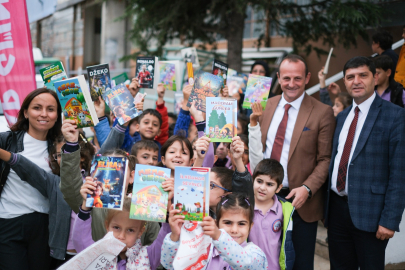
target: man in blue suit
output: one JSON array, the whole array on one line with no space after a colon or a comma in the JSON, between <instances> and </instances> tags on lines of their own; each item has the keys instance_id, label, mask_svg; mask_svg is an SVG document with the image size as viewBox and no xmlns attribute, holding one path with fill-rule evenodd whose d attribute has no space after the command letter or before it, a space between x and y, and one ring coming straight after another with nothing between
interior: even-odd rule
<instances>
[{"instance_id":1,"label":"man in blue suit","mask_svg":"<svg viewBox=\"0 0 405 270\"><path fill-rule=\"evenodd\" d=\"M353 98L353 105L347 108L337 116L337 124L334 136L331 163L329 169L329 180L326 201L325 225L328 229L329 250L331 269L383 269L385 264L385 249L389 240L398 229L405 206L405 109L384 100L374 93L374 82L376 70L373 62L366 57L356 57L349 60L343 68L344 82L348 92Z\"/></svg>"}]
</instances>

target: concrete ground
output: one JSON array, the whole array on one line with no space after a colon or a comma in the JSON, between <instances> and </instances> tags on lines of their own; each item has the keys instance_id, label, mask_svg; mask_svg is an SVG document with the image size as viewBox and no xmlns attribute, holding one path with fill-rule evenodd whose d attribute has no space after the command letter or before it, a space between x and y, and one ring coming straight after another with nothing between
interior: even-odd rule
<instances>
[{"instance_id":1,"label":"concrete ground","mask_svg":"<svg viewBox=\"0 0 405 270\"><path fill-rule=\"evenodd\" d=\"M320 256L315 254L314 263L314 270L330 270L330 265L329 260L327 260L324 258Z\"/></svg>"}]
</instances>

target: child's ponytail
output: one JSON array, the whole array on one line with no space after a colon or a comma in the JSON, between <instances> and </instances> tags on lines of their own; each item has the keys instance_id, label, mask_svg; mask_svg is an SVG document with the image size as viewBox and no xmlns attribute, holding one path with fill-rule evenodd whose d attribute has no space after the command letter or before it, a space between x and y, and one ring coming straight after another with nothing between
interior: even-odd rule
<instances>
[{"instance_id":1,"label":"child's ponytail","mask_svg":"<svg viewBox=\"0 0 405 270\"><path fill-rule=\"evenodd\" d=\"M253 204L250 202L248 197L243 194L237 193L232 193L228 195L223 197L222 197L221 201L217 204L216 213L216 222L217 226L219 226L219 222L224 211L233 210L239 210L244 212L244 214L247 218L250 224L250 227L253 222L254 212Z\"/></svg>"}]
</instances>

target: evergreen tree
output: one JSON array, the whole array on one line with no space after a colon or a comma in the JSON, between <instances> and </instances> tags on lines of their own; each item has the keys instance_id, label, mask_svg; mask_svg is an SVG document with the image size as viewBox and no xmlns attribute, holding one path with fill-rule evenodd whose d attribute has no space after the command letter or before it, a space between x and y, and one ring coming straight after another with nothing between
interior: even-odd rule
<instances>
[{"instance_id":1,"label":"evergreen tree","mask_svg":"<svg viewBox=\"0 0 405 270\"><path fill-rule=\"evenodd\" d=\"M208 126L211 127L216 127L214 126L219 125L219 118L218 114L216 110L213 110L210 114L208 122Z\"/></svg>"},{"instance_id":2,"label":"evergreen tree","mask_svg":"<svg viewBox=\"0 0 405 270\"><path fill-rule=\"evenodd\" d=\"M292 38L294 50L308 53L314 50L319 54L326 52L312 45L317 40L321 44L334 47L336 42L348 48L352 45L356 46L357 37L367 38L367 28L378 26L382 18L383 9L378 2L367 0L363 1L353 0L342 1L338 0L316 0L302 1L306 4L298 4L294 1L244 0L209 0L199 1L179 0L175 1L159 0L150 1L146 0L127 0L126 10L122 18L128 18L133 21L133 25L128 34L129 38L136 43L140 51L128 57L133 59L139 53L161 56L165 44L177 38L184 46L190 46L198 41L204 49L208 45L215 50L217 40L226 38L228 47L227 62L230 68L240 70L242 61L243 38L247 6L252 7L255 11L257 29L253 29L258 35L258 46L270 47L270 34L273 30L282 36ZM109 5L115 1L107 0ZM157 50L150 51L150 47Z\"/></svg>"},{"instance_id":3,"label":"evergreen tree","mask_svg":"<svg viewBox=\"0 0 405 270\"><path fill-rule=\"evenodd\" d=\"M219 117L218 123L219 129L221 129L227 124L226 119L224 112L222 112Z\"/></svg>"}]
</instances>

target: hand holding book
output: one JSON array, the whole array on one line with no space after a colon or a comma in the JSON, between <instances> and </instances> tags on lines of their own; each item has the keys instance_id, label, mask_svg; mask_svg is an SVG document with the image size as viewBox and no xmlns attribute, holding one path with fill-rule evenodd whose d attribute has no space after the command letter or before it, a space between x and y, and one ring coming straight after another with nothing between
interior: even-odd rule
<instances>
[{"instance_id":1,"label":"hand holding book","mask_svg":"<svg viewBox=\"0 0 405 270\"><path fill-rule=\"evenodd\" d=\"M79 137L79 132L77 128L76 122L75 120L65 119L63 122L61 130L64 137L66 141L71 142L77 142Z\"/></svg>"},{"instance_id":2,"label":"hand holding book","mask_svg":"<svg viewBox=\"0 0 405 270\"><path fill-rule=\"evenodd\" d=\"M204 233L204 234L211 237L214 240L218 240L221 234L221 232L217 226L214 219L212 217L208 216L206 218L205 216L201 225Z\"/></svg>"},{"instance_id":3,"label":"hand holding book","mask_svg":"<svg viewBox=\"0 0 405 270\"><path fill-rule=\"evenodd\" d=\"M255 102L251 104L252 114L250 116L250 125L251 127L256 126L260 117L263 113L263 111L262 107L261 102Z\"/></svg>"},{"instance_id":4,"label":"hand holding book","mask_svg":"<svg viewBox=\"0 0 405 270\"><path fill-rule=\"evenodd\" d=\"M185 220L185 216L178 214L182 211L178 209L174 209L174 205L172 205L169 213L169 217L168 221L171 229L171 235L170 237L173 242L175 242L179 241L180 237L181 228L183 225Z\"/></svg>"},{"instance_id":5,"label":"hand holding book","mask_svg":"<svg viewBox=\"0 0 405 270\"><path fill-rule=\"evenodd\" d=\"M197 110L196 105L196 101L193 101L193 102L190 108L189 107L190 113L193 117L196 123L200 122L205 120L205 116L203 112L199 110Z\"/></svg>"},{"instance_id":6,"label":"hand holding book","mask_svg":"<svg viewBox=\"0 0 405 270\"><path fill-rule=\"evenodd\" d=\"M80 190L80 193L83 199L83 202L81 208L86 211L92 210L91 209L91 207L87 207L86 205L86 201L88 201L88 194L91 195L93 194L96 189L97 184L94 182L93 178L88 176L86 179L85 183L82 186ZM94 201L93 202L94 204Z\"/></svg>"},{"instance_id":7,"label":"hand holding book","mask_svg":"<svg viewBox=\"0 0 405 270\"><path fill-rule=\"evenodd\" d=\"M244 144L241 140L239 136L237 136L232 138L232 142L230 146L230 151L233 158L235 164L234 164L237 170L237 171L242 173L245 172L245 167L242 160L242 156L244 152Z\"/></svg>"},{"instance_id":8,"label":"hand holding book","mask_svg":"<svg viewBox=\"0 0 405 270\"><path fill-rule=\"evenodd\" d=\"M198 139L195 144L195 149L197 153L197 155L196 159L194 163L194 167L201 167L206 154L208 151L210 140L210 138L203 136Z\"/></svg>"},{"instance_id":9,"label":"hand holding book","mask_svg":"<svg viewBox=\"0 0 405 270\"><path fill-rule=\"evenodd\" d=\"M102 100L101 96L98 96L98 100L94 101L94 105L96 112L98 118L100 118L104 116L105 116L105 103L103 99Z\"/></svg>"}]
</instances>

